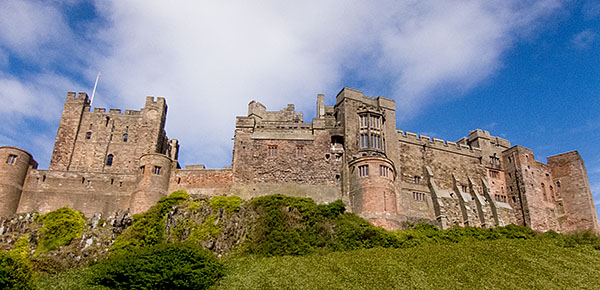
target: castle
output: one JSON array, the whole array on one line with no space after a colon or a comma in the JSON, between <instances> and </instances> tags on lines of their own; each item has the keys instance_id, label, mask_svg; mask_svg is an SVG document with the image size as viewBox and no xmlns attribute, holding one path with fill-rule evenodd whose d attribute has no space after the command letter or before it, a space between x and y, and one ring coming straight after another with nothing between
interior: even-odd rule
<instances>
[{"instance_id":1,"label":"castle","mask_svg":"<svg viewBox=\"0 0 600 290\"><path fill-rule=\"evenodd\" d=\"M246 198L269 194L282 194L312 198L320 204L342 199L348 209L376 225L389 229L400 229L408 222L428 222L444 228L460 225L491 227L512 224L524 225L538 231L552 230L567 233L589 230L599 233L600 229L584 163L579 154L575 151L548 157L547 164L536 161L530 148L511 146L509 141L478 129L457 141L453 142L396 129L395 101L382 97L367 97L355 89L343 88L336 97L335 106L324 105L324 95L317 95L316 117L309 123L304 123L302 113L297 113L292 104L279 111L269 111L259 102L253 101L248 104L248 116L237 116L231 168L207 169L202 165L191 165L181 168L178 162L178 140L167 138L164 128L167 108L164 98L147 97L144 107L140 111L91 108L87 93L68 93L48 170L39 170L31 154L21 149L7 146L0 147L0 216L33 211L44 213L66 206L82 211L87 217L99 212L106 216L118 210L129 210L134 213L145 211L162 197L173 191L182 189L192 194L216 195L235 195Z\"/></svg>"}]
</instances>

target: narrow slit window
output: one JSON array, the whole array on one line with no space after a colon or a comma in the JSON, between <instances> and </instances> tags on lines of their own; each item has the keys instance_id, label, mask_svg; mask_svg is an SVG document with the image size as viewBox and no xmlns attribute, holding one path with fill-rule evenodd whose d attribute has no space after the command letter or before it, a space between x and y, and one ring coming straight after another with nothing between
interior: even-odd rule
<instances>
[{"instance_id":1,"label":"narrow slit window","mask_svg":"<svg viewBox=\"0 0 600 290\"><path fill-rule=\"evenodd\" d=\"M414 184L420 184L421 180L421 177L419 176L414 176Z\"/></svg>"},{"instance_id":2,"label":"narrow slit window","mask_svg":"<svg viewBox=\"0 0 600 290\"><path fill-rule=\"evenodd\" d=\"M303 157L303 152L304 146L297 146L296 149L296 156L298 159L302 159Z\"/></svg>"},{"instance_id":3,"label":"narrow slit window","mask_svg":"<svg viewBox=\"0 0 600 290\"><path fill-rule=\"evenodd\" d=\"M273 158L277 157L277 153L278 147L277 145L268 145L267 148L268 157Z\"/></svg>"},{"instance_id":4,"label":"narrow slit window","mask_svg":"<svg viewBox=\"0 0 600 290\"><path fill-rule=\"evenodd\" d=\"M11 164L11 165L16 163L17 157L17 155L11 154L8 156L7 163L7 164Z\"/></svg>"},{"instance_id":5,"label":"narrow slit window","mask_svg":"<svg viewBox=\"0 0 600 290\"><path fill-rule=\"evenodd\" d=\"M154 166L154 169L153 174L158 175L162 174L161 173L161 167L159 166Z\"/></svg>"},{"instance_id":6,"label":"narrow slit window","mask_svg":"<svg viewBox=\"0 0 600 290\"><path fill-rule=\"evenodd\" d=\"M362 166L358 166L359 171L359 175L360 177L364 177L369 176L369 166L367 165L360 165Z\"/></svg>"},{"instance_id":7,"label":"narrow slit window","mask_svg":"<svg viewBox=\"0 0 600 290\"><path fill-rule=\"evenodd\" d=\"M142 176L145 172L145 166L140 166L140 173Z\"/></svg>"}]
</instances>

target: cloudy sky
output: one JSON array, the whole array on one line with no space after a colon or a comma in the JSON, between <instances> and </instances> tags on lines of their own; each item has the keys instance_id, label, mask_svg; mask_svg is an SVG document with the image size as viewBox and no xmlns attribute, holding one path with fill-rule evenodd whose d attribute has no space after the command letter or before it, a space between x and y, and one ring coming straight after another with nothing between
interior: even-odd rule
<instances>
[{"instance_id":1,"label":"cloudy sky","mask_svg":"<svg viewBox=\"0 0 600 290\"><path fill-rule=\"evenodd\" d=\"M21 147L33 153L41 168L47 168L63 104L67 91L91 92L97 72L102 72L93 107L140 109L147 95L166 96L169 107L167 130L169 137L181 140L181 165L202 163L214 168L230 165L235 115L246 115L248 101L257 100L276 111L293 102L308 122L313 117L317 93L326 93L326 103L332 104L336 93L344 86L358 89L370 96L385 96L396 100L398 107L398 128L450 140L457 140L471 129L482 128L533 150L541 162L547 156L577 149L585 160L596 200L600 200L600 13L599 1L520 0L490 1L294 1L175 1L92 1L26 1L0 0L0 144Z\"/></svg>"}]
</instances>

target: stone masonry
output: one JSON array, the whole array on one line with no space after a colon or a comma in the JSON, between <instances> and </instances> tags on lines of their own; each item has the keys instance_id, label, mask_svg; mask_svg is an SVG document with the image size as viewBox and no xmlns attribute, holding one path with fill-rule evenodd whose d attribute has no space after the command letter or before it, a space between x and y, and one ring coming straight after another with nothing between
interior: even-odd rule
<instances>
[{"instance_id":1,"label":"stone masonry","mask_svg":"<svg viewBox=\"0 0 600 290\"><path fill-rule=\"evenodd\" d=\"M164 129L167 107L164 98L147 97L144 107L140 111L91 108L87 93L68 93L48 170L39 170L33 156L21 149L8 146L0 147L0 216L33 211L44 213L66 206L82 211L87 217L98 213L108 215L118 210L129 210L134 213L143 212L162 197L175 190L185 190L192 194L215 196L236 195L247 199L268 194L280 194L313 198L318 204L342 200L348 209L376 225L389 229L400 229L411 223L424 222L443 228L458 226L492 227L513 224L524 225L538 231L552 230L565 233L587 231L600 232L600 228L584 163L576 150L549 157L547 164L536 161L531 150L521 146L511 146L510 142L479 129L454 142L396 129L395 101L382 97L367 97L356 89L344 88L339 93L333 106L325 105L323 95L317 95L317 112L311 123L305 123L292 104L279 111L268 111L264 105L253 100L249 103L247 116L237 116L231 168L207 169L202 165L191 165L181 168L177 159L179 147L177 140L168 138Z\"/></svg>"}]
</instances>

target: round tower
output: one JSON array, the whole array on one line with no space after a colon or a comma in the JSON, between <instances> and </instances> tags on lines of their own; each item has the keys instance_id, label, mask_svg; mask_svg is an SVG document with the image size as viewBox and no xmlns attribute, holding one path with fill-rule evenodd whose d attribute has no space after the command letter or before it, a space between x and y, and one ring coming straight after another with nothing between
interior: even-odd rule
<instances>
[{"instance_id":1,"label":"round tower","mask_svg":"<svg viewBox=\"0 0 600 290\"><path fill-rule=\"evenodd\" d=\"M8 216L16 213L21 195L25 179L29 168L37 168L37 164L30 153L22 149L8 146L2 146L0 149L0 199L4 205L0 207L0 216Z\"/></svg>"},{"instance_id":2,"label":"round tower","mask_svg":"<svg viewBox=\"0 0 600 290\"><path fill-rule=\"evenodd\" d=\"M139 167L136 187L130 201L130 209L133 214L144 212L152 206L161 198L167 195L168 188L171 171L172 160L167 155L156 153L149 153L141 156L139 160Z\"/></svg>"},{"instance_id":3,"label":"round tower","mask_svg":"<svg viewBox=\"0 0 600 290\"><path fill-rule=\"evenodd\" d=\"M396 176L396 172L394 164L388 158L381 156L362 156L350 162L351 175L350 180L351 184L350 189L350 195L352 199L353 211L357 213L365 219L378 226L381 226L387 229L395 229L399 228L397 217L397 199L396 188L394 184Z\"/></svg>"}]
</instances>

